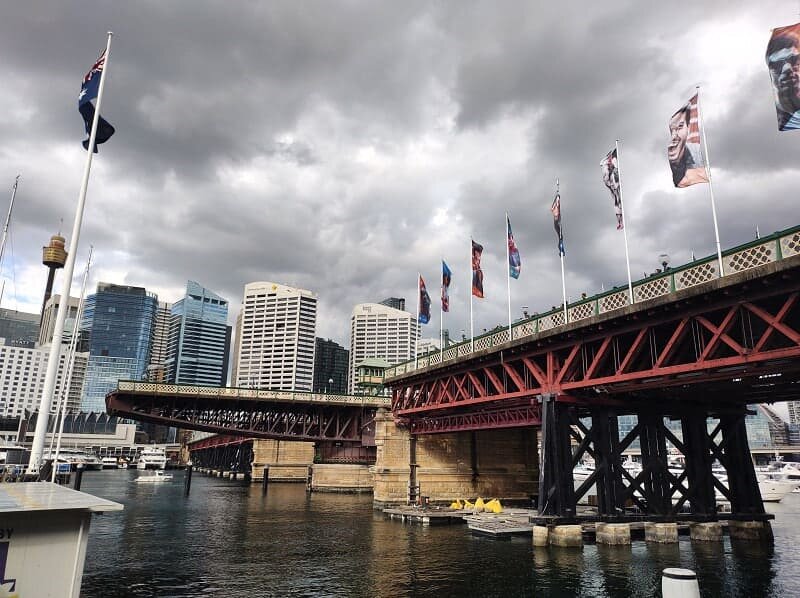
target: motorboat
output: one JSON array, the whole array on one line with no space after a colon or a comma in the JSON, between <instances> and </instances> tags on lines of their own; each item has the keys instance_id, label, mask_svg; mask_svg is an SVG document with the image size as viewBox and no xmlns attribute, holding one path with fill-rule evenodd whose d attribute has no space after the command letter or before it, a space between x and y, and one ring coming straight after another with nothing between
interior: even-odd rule
<instances>
[{"instance_id":1,"label":"motorboat","mask_svg":"<svg viewBox=\"0 0 800 598\"><path fill-rule=\"evenodd\" d=\"M160 483L172 481L173 477L171 474L166 474L164 470L155 470L152 474L146 475L141 475L137 478L136 478L135 482L140 483Z\"/></svg>"},{"instance_id":2,"label":"motorboat","mask_svg":"<svg viewBox=\"0 0 800 598\"><path fill-rule=\"evenodd\" d=\"M594 464L591 464L581 461L574 467L573 472L573 478L575 483L581 483L587 479L595 472L595 468Z\"/></svg>"},{"instance_id":3,"label":"motorboat","mask_svg":"<svg viewBox=\"0 0 800 598\"><path fill-rule=\"evenodd\" d=\"M113 457L102 457L102 469L117 469L119 466L117 458Z\"/></svg>"},{"instance_id":4,"label":"motorboat","mask_svg":"<svg viewBox=\"0 0 800 598\"><path fill-rule=\"evenodd\" d=\"M757 476L760 493L761 493L762 501L767 502L780 502L786 495L794 490L797 486L796 482L785 480L783 474L779 473L770 473L758 472Z\"/></svg>"},{"instance_id":5,"label":"motorboat","mask_svg":"<svg viewBox=\"0 0 800 598\"><path fill-rule=\"evenodd\" d=\"M166 456L164 448L153 446L147 446L142 449L137 464L137 469L143 470L148 469L153 469L164 470L166 467Z\"/></svg>"}]
</instances>

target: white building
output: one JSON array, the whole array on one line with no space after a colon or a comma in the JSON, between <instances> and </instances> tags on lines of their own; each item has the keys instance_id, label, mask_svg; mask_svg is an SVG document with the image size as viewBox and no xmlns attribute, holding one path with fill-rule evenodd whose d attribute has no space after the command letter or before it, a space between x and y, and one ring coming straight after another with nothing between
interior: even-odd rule
<instances>
[{"instance_id":1,"label":"white building","mask_svg":"<svg viewBox=\"0 0 800 598\"><path fill-rule=\"evenodd\" d=\"M41 322L38 343L44 345L51 342L55 328L55 321L61 297L58 293L51 296L45 304ZM62 343L67 345L70 343L76 321L77 313L80 300L78 297L69 297L68 304L68 309L64 325L62 337Z\"/></svg>"},{"instance_id":2,"label":"white building","mask_svg":"<svg viewBox=\"0 0 800 598\"><path fill-rule=\"evenodd\" d=\"M292 391L312 391L316 330L317 296L311 292L271 282L254 282L245 285L242 307L237 322L232 382L233 386Z\"/></svg>"},{"instance_id":3,"label":"white building","mask_svg":"<svg viewBox=\"0 0 800 598\"><path fill-rule=\"evenodd\" d=\"M800 424L800 401L789 401L786 403L788 410L789 418L789 422L793 424Z\"/></svg>"},{"instance_id":4,"label":"white building","mask_svg":"<svg viewBox=\"0 0 800 598\"><path fill-rule=\"evenodd\" d=\"M165 360L166 362L170 328L171 310L172 305L167 302L159 301L156 312L153 330L153 338L151 347L150 360L147 369L147 380L154 382L165 382Z\"/></svg>"},{"instance_id":5,"label":"white building","mask_svg":"<svg viewBox=\"0 0 800 598\"><path fill-rule=\"evenodd\" d=\"M439 351L441 347L441 342L439 338L420 338L417 344L417 356L422 356L434 351Z\"/></svg>"},{"instance_id":6,"label":"white building","mask_svg":"<svg viewBox=\"0 0 800 598\"><path fill-rule=\"evenodd\" d=\"M24 348L8 346L0 346L0 417L14 417L23 414L26 409L32 412L38 410L43 390L50 348L49 345L35 348ZM89 353L76 353L72 376L67 399L67 411L74 411L78 409ZM65 347L61 353L57 373L55 393L51 411L55 412L64 385L66 356L67 351Z\"/></svg>"},{"instance_id":7,"label":"white building","mask_svg":"<svg viewBox=\"0 0 800 598\"><path fill-rule=\"evenodd\" d=\"M366 359L373 358L383 359L391 365L410 360L414 357L415 342L419 333L419 327L413 314L376 303L356 304L351 317L351 334L349 364L349 394L355 394L356 366Z\"/></svg>"}]
</instances>

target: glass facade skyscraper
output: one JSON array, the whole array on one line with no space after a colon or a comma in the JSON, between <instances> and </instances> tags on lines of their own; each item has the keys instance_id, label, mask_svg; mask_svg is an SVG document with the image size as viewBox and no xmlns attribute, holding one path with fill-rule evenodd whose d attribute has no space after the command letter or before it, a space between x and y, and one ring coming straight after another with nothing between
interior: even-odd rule
<instances>
[{"instance_id":1,"label":"glass facade skyscraper","mask_svg":"<svg viewBox=\"0 0 800 598\"><path fill-rule=\"evenodd\" d=\"M193 281L188 281L185 296L172 305L171 310L167 356L165 363L166 381L172 383L211 386L220 386L225 384L227 377L229 334L227 329L228 301Z\"/></svg>"},{"instance_id":2,"label":"glass facade skyscraper","mask_svg":"<svg viewBox=\"0 0 800 598\"><path fill-rule=\"evenodd\" d=\"M155 316L158 304L157 297L143 288L102 283L97 286L97 292L86 299L81 328L88 337L89 358L81 403L81 411L105 411L105 395L114 388L120 379L140 380L145 376L150 354Z\"/></svg>"}]
</instances>

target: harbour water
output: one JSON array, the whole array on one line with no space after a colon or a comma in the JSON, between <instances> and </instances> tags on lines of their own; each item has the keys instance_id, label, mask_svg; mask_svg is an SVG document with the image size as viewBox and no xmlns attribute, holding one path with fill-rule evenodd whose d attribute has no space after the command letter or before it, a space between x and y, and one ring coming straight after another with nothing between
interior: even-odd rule
<instances>
[{"instance_id":1,"label":"harbour water","mask_svg":"<svg viewBox=\"0 0 800 598\"><path fill-rule=\"evenodd\" d=\"M647 597L660 595L660 570L678 565L697 571L703 597L800 596L800 494L790 494L779 504L766 507L776 515L774 548L742 543L698 544L682 536L678 545L648 545L641 541L624 548L587 545L581 550L532 547L531 538L496 540L471 535L465 526L422 527L385 519L381 513L373 511L371 495L307 494L303 484L272 484L264 498L259 485L247 485L194 474L189 498L183 496L183 473L177 472L171 484L136 484L137 470L86 472L81 490L125 505L124 511L93 517L81 596L92 598L163 596L185 597L330 596L365 597L388 596L520 596Z\"/></svg>"}]
</instances>

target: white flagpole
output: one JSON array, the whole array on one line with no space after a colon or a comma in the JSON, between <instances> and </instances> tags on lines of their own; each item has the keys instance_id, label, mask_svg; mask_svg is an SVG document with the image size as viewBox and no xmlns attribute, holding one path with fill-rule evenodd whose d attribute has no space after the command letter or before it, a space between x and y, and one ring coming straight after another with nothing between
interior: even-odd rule
<instances>
[{"instance_id":1,"label":"white flagpole","mask_svg":"<svg viewBox=\"0 0 800 598\"><path fill-rule=\"evenodd\" d=\"M510 269L510 250L508 242L508 231L510 224L508 212L505 213L506 221L506 252L507 256L506 263L506 272L508 296L508 320L509 340L512 340L512 330L511 309L510 278L511 280Z\"/></svg>"},{"instance_id":2,"label":"white flagpole","mask_svg":"<svg viewBox=\"0 0 800 598\"><path fill-rule=\"evenodd\" d=\"M471 347L470 351L474 353L474 328L473 305L472 280L473 275L474 275L472 267L472 244L474 241L471 237L470 250L470 265L468 270L470 278L469 279L469 285L468 285L470 300L470 333Z\"/></svg>"},{"instance_id":3,"label":"white flagpole","mask_svg":"<svg viewBox=\"0 0 800 598\"><path fill-rule=\"evenodd\" d=\"M615 145L617 160L617 169L619 176L620 209L622 219L626 261L628 279L629 299L631 306L634 302L634 297L632 287L632 279L631 275L629 255L627 233L628 223L625 217L624 208L624 203L622 193L622 186L621 165L619 147L619 140L615 140Z\"/></svg>"},{"instance_id":4,"label":"white flagpole","mask_svg":"<svg viewBox=\"0 0 800 598\"><path fill-rule=\"evenodd\" d=\"M43 391L39 407L35 432L28 468L28 473L32 475L38 474L43 451L54 390L61 348L61 339L67 312L71 285L78 245L96 137L106 76L110 59L110 51L112 32L108 32L104 66L101 76L90 137L88 145L86 162L74 222L70 244L64 269L62 289L61 295L62 299L58 307Z\"/></svg>"},{"instance_id":5,"label":"white flagpole","mask_svg":"<svg viewBox=\"0 0 800 598\"><path fill-rule=\"evenodd\" d=\"M559 208L560 220L559 224L560 228L559 241L559 251L561 268L562 286L563 309L565 324L568 322L567 300L565 282L564 259L564 252L562 251L563 245L563 218L561 218L562 208L561 210L560 189L560 181L557 177L556 185L557 183L557 194L559 197Z\"/></svg>"},{"instance_id":6,"label":"white flagpole","mask_svg":"<svg viewBox=\"0 0 800 598\"><path fill-rule=\"evenodd\" d=\"M57 421L60 416L60 421L58 431L55 452L52 451L52 438L51 443L52 471L51 482L55 482L56 480L58 458L60 450L62 438L68 398L74 367L74 362L77 342L79 335L79 325L82 317L86 287L90 270L93 249L90 245L89 255L87 261L82 284L78 307L76 313L75 321L70 341L67 362L66 374L63 380L61 397L59 407L57 411ZM54 427L53 437L56 437L55 426Z\"/></svg>"},{"instance_id":7,"label":"white flagpole","mask_svg":"<svg viewBox=\"0 0 800 598\"><path fill-rule=\"evenodd\" d=\"M443 284L440 288L440 298L439 302L440 306L440 356L443 362L443 351L444 347L443 338L443 323L444 313L442 300L442 296L444 291ZM443 283L443 265L441 267L442 273L440 277ZM442 258L442 265L444 262L444 258Z\"/></svg>"},{"instance_id":8,"label":"white flagpole","mask_svg":"<svg viewBox=\"0 0 800 598\"><path fill-rule=\"evenodd\" d=\"M701 113L699 92L700 86L696 85L697 92L697 99L698 119L700 122L700 128L703 141L705 156L705 165L708 179L715 235L719 272L720 277L724 276L724 268L722 258L716 210L713 189L710 161L707 144L707 139L704 126L704 120Z\"/></svg>"},{"instance_id":9,"label":"white flagpole","mask_svg":"<svg viewBox=\"0 0 800 598\"><path fill-rule=\"evenodd\" d=\"M2 267L5 249L10 221L12 214L13 207L18 186L18 181L21 175L17 175L12 190L12 194L9 206L7 217L3 228L2 239L0 242L0 267ZM0 305L2 301L4 290L4 284L4 279L0 288Z\"/></svg>"},{"instance_id":10,"label":"white flagpole","mask_svg":"<svg viewBox=\"0 0 800 598\"><path fill-rule=\"evenodd\" d=\"M417 333L415 337L414 355L415 357L415 369L417 368L418 358L418 344L420 333L420 329L419 316L420 312L421 292L421 274L418 270L417 285L417 299L416 322L415 320Z\"/></svg>"}]
</instances>

